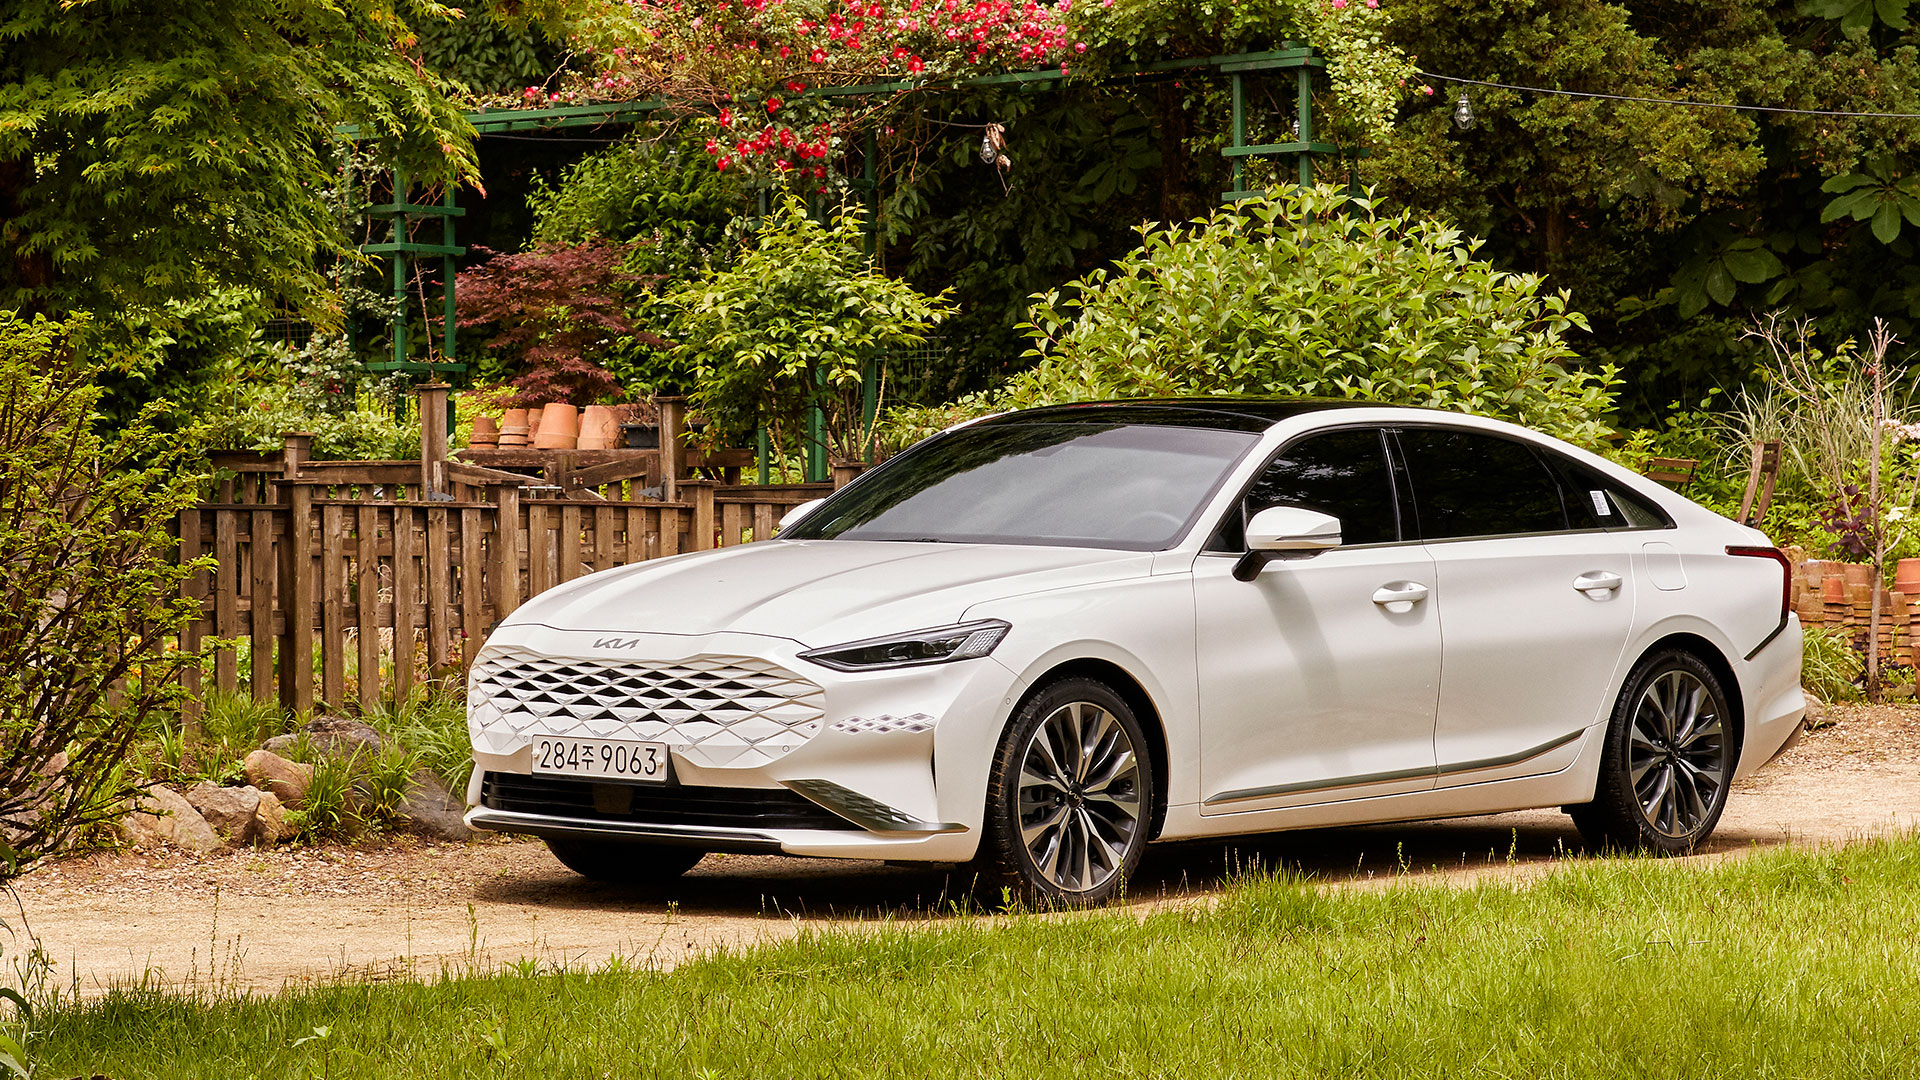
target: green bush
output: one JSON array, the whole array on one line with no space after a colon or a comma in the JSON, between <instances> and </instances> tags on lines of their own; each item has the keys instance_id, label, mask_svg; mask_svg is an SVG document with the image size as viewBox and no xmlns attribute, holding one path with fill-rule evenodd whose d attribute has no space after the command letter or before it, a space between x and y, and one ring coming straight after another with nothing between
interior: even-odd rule
<instances>
[{"instance_id":1,"label":"green bush","mask_svg":"<svg viewBox=\"0 0 1920 1080\"><path fill-rule=\"evenodd\" d=\"M96 432L100 366L88 355L83 321L64 323L0 312L0 817L7 825L7 843L0 843L0 880L114 817L131 778L126 768L139 733L176 703L182 694L178 672L197 660L174 647L187 620L198 617L198 602L181 598L181 584L195 567L177 565L168 529L182 508L194 503L201 478L189 465L191 441L158 433L151 422L164 406L151 404L110 440ZM66 756L63 768L49 768L57 755Z\"/></svg>"},{"instance_id":2,"label":"green bush","mask_svg":"<svg viewBox=\"0 0 1920 1080\"><path fill-rule=\"evenodd\" d=\"M366 719L384 734L417 753L417 767L424 767L440 779L453 794L464 793L473 765L471 744L467 728L464 704L459 698L443 694L431 696L419 695L368 714Z\"/></svg>"},{"instance_id":3,"label":"green bush","mask_svg":"<svg viewBox=\"0 0 1920 1080\"><path fill-rule=\"evenodd\" d=\"M1804 691L1824 702L1857 701L1862 694L1857 681L1864 675L1864 659L1851 643L1849 633L1843 630L1817 627L1803 627L1803 659L1801 681Z\"/></svg>"},{"instance_id":4,"label":"green bush","mask_svg":"<svg viewBox=\"0 0 1920 1080\"><path fill-rule=\"evenodd\" d=\"M698 374L690 402L709 422L708 436L724 444L743 445L765 424L779 445L798 442L809 405L823 408L831 452L846 457L860 456L866 440L861 410L863 365L896 351L925 344L927 332L953 311L945 295L928 297L874 269L862 250L859 220L851 215L838 215L826 226L811 220L801 199L787 196L765 219L752 247L732 265L670 295L665 302L675 311L671 334Z\"/></svg>"},{"instance_id":5,"label":"green bush","mask_svg":"<svg viewBox=\"0 0 1920 1080\"><path fill-rule=\"evenodd\" d=\"M1141 228L1141 245L1112 266L1035 298L1025 325L1037 366L996 389L944 408L899 410L890 417L887 434L893 442L923 435L965 416L1074 400L1199 395L1324 396L1447 409L1512 420L1591 446L1603 438L1617 380L1613 369L1583 370L1565 337L1588 324L1561 293L1543 293L1540 276L1503 272L1475 255L1480 245L1449 226L1321 187L1252 200L1181 226Z\"/></svg>"},{"instance_id":6,"label":"green bush","mask_svg":"<svg viewBox=\"0 0 1920 1080\"><path fill-rule=\"evenodd\" d=\"M295 820L301 838L308 841L349 839L359 832L364 823L359 810L356 789L361 757L357 754L319 755L310 761L313 771L300 809Z\"/></svg>"}]
</instances>

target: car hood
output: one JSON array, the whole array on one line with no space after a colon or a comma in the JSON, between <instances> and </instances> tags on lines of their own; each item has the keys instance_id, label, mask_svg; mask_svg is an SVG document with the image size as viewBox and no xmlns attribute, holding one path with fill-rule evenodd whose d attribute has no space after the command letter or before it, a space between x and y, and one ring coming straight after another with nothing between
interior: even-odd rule
<instances>
[{"instance_id":1,"label":"car hood","mask_svg":"<svg viewBox=\"0 0 1920 1080\"><path fill-rule=\"evenodd\" d=\"M565 630L694 635L734 632L785 638L813 647L957 622L970 606L990 600L1150 574L1154 557L1150 553L1039 546L813 540L772 541L630 565L591 575L543 593L518 609L506 624L534 623Z\"/></svg>"}]
</instances>

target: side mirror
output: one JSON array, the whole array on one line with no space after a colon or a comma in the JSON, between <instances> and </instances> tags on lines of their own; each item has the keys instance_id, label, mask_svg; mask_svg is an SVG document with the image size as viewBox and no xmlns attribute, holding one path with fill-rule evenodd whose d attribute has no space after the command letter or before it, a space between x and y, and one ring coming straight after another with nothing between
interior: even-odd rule
<instances>
[{"instance_id":1,"label":"side mirror","mask_svg":"<svg viewBox=\"0 0 1920 1080\"><path fill-rule=\"evenodd\" d=\"M1246 526L1247 552L1234 567L1235 579L1251 582L1274 556L1290 553L1312 554L1342 546L1341 524L1335 517L1303 508L1280 506L1259 511Z\"/></svg>"},{"instance_id":2,"label":"side mirror","mask_svg":"<svg viewBox=\"0 0 1920 1080\"><path fill-rule=\"evenodd\" d=\"M826 499L813 499L795 506L785 513L781 518L776 528L776 533L784 530L799 521L821 505Z\"/></svg>"}]
</instances>

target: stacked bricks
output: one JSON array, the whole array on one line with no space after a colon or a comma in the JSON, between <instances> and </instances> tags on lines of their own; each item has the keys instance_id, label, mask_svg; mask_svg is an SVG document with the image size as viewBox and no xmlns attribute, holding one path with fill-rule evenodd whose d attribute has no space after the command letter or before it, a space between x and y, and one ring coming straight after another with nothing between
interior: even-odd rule
<instances>
[{"instance_id":1,"label":"stacked bricks","mask_svg":"<svg viewBox=\"0 0 1920 1080\"><path fill-rule=\"evenodd\" d=\"M1791 603L1804 626L1846 629L1856 649L1866 652L1874 585L1871 565L1806 559L1804 551L1790 547L1784 549L1795 568L1791 589ZM1881 588L1880 653L1888 664L1920 666L1920 658L1915 655L1914 642L1920 639L1920 560L1902 560L1899 578L1892 589Z\"/></svg>"}]
</instances>

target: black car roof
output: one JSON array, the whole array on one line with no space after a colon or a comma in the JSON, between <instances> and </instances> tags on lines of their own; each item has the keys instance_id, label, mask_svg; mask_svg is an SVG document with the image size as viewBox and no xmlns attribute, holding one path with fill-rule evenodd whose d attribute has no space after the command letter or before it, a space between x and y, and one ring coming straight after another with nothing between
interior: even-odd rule
<instances>
[{"instance_id":1,"label":"black car roof","mask_svg":"<svg viewBox=\"0 0 1920 1080\"><path fill-rule=\"evenodd\" d=\"M1201 427L1259 433L1286 419L1307 413L1343 408L1375 406L1379 403L1341 399L1200 397L1194 398L1115 400L1045 406L1002 414L980 422L989 425L1053 422Z\"/></svg>"}]
</instances>

